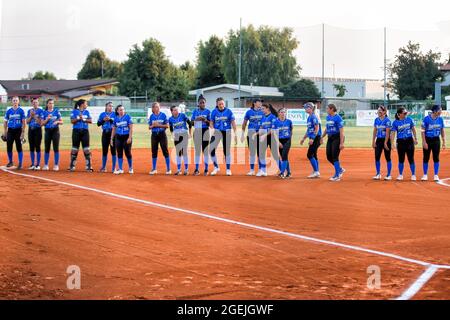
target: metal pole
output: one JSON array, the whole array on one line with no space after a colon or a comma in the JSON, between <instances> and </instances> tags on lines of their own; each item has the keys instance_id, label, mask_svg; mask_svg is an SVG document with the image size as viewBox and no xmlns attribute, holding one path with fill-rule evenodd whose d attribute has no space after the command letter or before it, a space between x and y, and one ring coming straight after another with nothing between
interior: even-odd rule
<instances>
[{"instance_id":1,"label":"metal pole","mask_svg":"<svg viewBox=\"0 0 450 320\"><path fill-rule=\"evenodd\" d=\"M325 72L324 68L325 60L325 38L324 40L325 34L325 25L323 22L322 27L322 84L321 97L324 98L325 94L324 83L325 79Z\"/></svg>"},{"instance_id":2,"label":"metal pole","mask_svg":"<svg viewBox=\"0 0 450 320\"><path fill-rule=\"evenodd\" d=\"M384 31L384 106L387 106L387 30L385 26Z\"/></svg>"},{"instance_id":3,"label":"metal pole","mask_svg":"<svg viewBox=\"0 0 450 320\"><path fill-rule=\"evenodd\" d=\"M238 106L240 109L241 105L241 77L242 59L242 18L240 18L240 30L239 34L240 38L239 51L239 59L238 78L238 90L239 98L238 102L239 102Z\"/></svg>"},{"instance_id":4,"label":"metal pole","mask_svg":"<svg viewBox=\"0 0 450 320\"><path fill-rule=\"evenodd\" d=\"M104 76L104 63L102 59L101 61L101 76L102 80Z\"/></svg>"}]
</instances>

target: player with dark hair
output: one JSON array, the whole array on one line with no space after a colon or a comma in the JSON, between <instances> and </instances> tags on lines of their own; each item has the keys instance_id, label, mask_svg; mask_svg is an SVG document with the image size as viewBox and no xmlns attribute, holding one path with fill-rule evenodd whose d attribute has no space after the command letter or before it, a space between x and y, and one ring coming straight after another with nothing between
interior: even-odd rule
<instances>
[{"instance_id":1,"label":"player with dark hair","mask_svg":"<svg viewBox=\"0 0 450 320\"><path fill-rule=\"evenodd\" d=\"M315 113L315 105L311 102L309 102L304 105L305 110L308 115L307 122L307 130L304 136L300 142L302 146L307 138L309 140L308 147L307 157L309 160L313 169L312 174L308 176L309 179L313 179L320 178L319 164L318 155L318 150L321 144L321 137L322 133L320 120Z\"/></svg>"},{"instance_id":2,"label":"player with dark hair","mask_svg":"<svg viewBox=\"0 0 450 320\"><path fill-rule=\"evenodd\" d=\"M442 149L446 149L446 144L445 127L444 122L441 116L442 110L441 106L437 105L434 105L431 110L431 114L424 118L422 125L423 158L423 170L424 174L421 180L424 181L428 181L428 166L431 154L433 154L434 170L434 181L439 181L440 154L441 146L441 138L442 140Z\"/></svg>"},{"instance_id":3,"label":"player with dark hair","mask_svg":"<svg viewBox=\"0 0 450 320\"><path fill-rule=\"evenodd\" d=\"M281 160L280 171L279 177L283 179L290 178L291 174L287 170L289 162L289 154L291 146L291 142L293 133L293 124L291 120L286 118L287 114L287 109L283 108L278 112L278 118L274 124L274 130L278 138L279 144L279 151Z\"/></svg>"},{"instance_id":4,"label":"player with dark hair","mask_svg":"<svg viewBox=\"0 0 450 320\"><path fill-rule=\"evenodd\" d=\"M249 151L250 169L248 176L255 176L255 166L256 158L258 155L259 170L261 170L261 163L259 160L259 145L260 143L259 130L264 113L261 109L262 103L262 99L257 98L252 101L252 107L245 113L244 120L242 126L242 134L241 141L244 142L245 138L245 133L248 124L248 130L246 139Z\"/></svg>"},{"instance_id":5,"label":"player with dark hair","mask_svg":"<svg viewBox=\"0 0 450 320\"><path fill-rule=\"evenodd\" d=\"M272 131L275 127L275 123L277 119L278 113L271 104L263 104L262 106L263 116L261 120L259 131L260 138L259 157L261 164L260 171L255 175L258 177L267 177L267 148L270 148L273 160L277 163L278 167L280 167L279 159L278 154L278 149L276 145L277 142L275 138L272 134ZM281 167L280 172L281 174Z\"/></svg>"},{"instance_id":6,"label":"player with dark hair","mask_svg":"<svg viewBox=\"0 0 450 320\"><path fill-rule=\"evenodd\" d=\"M50 149L53 144L54 158L54 164L53 171L59 171L59 162L60 156L59 151L60 137L60 133L59 126L63 124L63 121L61 117L61 113L54 107L54 99L48 99L46 103L46 107L43 116L43 120L42 124L45 128L44 147L44 165L43 170L48 172L49 168Z\"/></svg>"},{"instance_id":7,"label":"player with dark hair","mask_svg":"<svg viewBox=\"0 0 450 320\"><path fill-rule=\"evenodd\" d=\"M21 170L23 162L23 152L22 143L24 140L24 134L26 126L26 118L24 110L20 106L20 101L18 97L12 97L12 107L6 111L4 119L4 132L2 136L2 140L7 142L7 146L8 164L5 166L8 168L14 168L13 159L13 149L14 143L16 146L16 150L18 154L18 163L17 170Z\"/></svg>"},{"instance_id":8,"label":"player with dark hair","mask_svg":"<svg viewBox=\"0 0 450 320\"><path fill-rule=\"evenodd\" d=\"M32 98L32 108L28 110L27 117L26 121L28 125L28 138L30 155L31 163L29 170L40 170L41 156L42 130L43 110L39 106L39 98Z\"/></svg>"},{"instance_id":9,"label":"player with dark hair","mask_svg":"<svg viewBox=\"0 0 450 320\"><path fill-rule=\"evenodd\" d=\"M171 175L172 173L170 169L170 158L168 148L168 142L166 133L166 129L169 127L167 117L160 109L160 104L156 101L152 106L152 113L148 120L149 128L151 132L152 163L152 170L150 171L150 175L157 175L157 169L158 147L160 146L164 156L166 164L166 175Z\"/></svg>"},{"instance_id":10,"label":"player with dark hair","mask_svg":"<svg viewBox=\"0 0 450 320\"><path fill-rule=\"evenodd\" d=\"M397 111L395 116L396 120L393 122L391 132L391 141L395 141L396 134L397 136L397 146L399 162L398 167L399 171L399 175L397 178L398 182L404 180L403 175L405 158L405 154L407 156L411 171L412 174L411 178L412 182L417 180L415 175L416 169L414 157L415 149L415 145L417 145L417 138L415 126L414 121L409 117L407 117L408 113L404 107L400 107ZM395 144L392 144L393 149L395 149Z\"/></svg>"},{"instance_id":11,"label":"player with dark hair","mask_svg":"<svg viewBox=\"0 0 450 320\"><path fill-rule=\"evenodd\" d=\"M204 161L204 176L208 175L209 166L208 164L209 160L208 153L208 149L210 138L209 125L210 127L211 114L210 110L206 108L206 100L203 95L200 95L198 99L198 108L194 110L190 122L194 124L194 134L193 134L195 154L194 156L195 168L194 175L196 176L200 174L199 170L200 158L203 151Z\"/></svg>"},{"instance_id":12,"label":"player with dark hair","mask_svg":"<svg viewBox=\"0 0 450 320\"><path fill-rule=\"evenodd\" d=\"M92 122L91 115L87 109L88 105L88 101L81 99L76 102L75 106L71 114L71 123L73 124L72 139L72 143L71 158L70 165L68 170L72 172L75 171L76 162L80 146L82 146L84 155L86 160L86 164L85 169L89 172L93 172L92 164L91 161L92 157L90 149L90 143L89 126Z\"/></svg>"},{"instance_id":13,"label":"player with dark hair","mask_svg":"<svg viewBox=\"0 0 450 320\"><path fill-rule=\"evenodd\" d=\"M121 105L117 105L113 122L111 135L110 140L110 144L113 149L114 145L117 150L118 164L118 169L114 171L114 174L119 175L124 173L123 168L123 154L125 153L128 162L129 174L134 174L131 149L132 149L133 126L133 122L130 115L125 112L125 108Z\"/></svg>"},{"instance_id":14,"label":"player with dark hair","mask_svg":"<svg viewBox=\"0 0 450 320\"><path fill-rule=\"evenodd\" d=\"M110 150L112 158L112 172L115 172L117 156L116 155L115 139L112 139L112 134L114 119L116 117L116 113L113 109L113 102L108 102L105 106L105 111L100 114L97 122L97 126L102 128L102 166L100 172L107 173L106 164L107 166L108 151ZM113 142L111 145L111 141Z\"/></svg>"},{"instance_id":15,"label":"player with dark hair","mask_svg":"<svg viewBox=\"0 0 450 320\"><path fill-rule=\"evenodd\" d=\"M181 175L181 162L183 157L184 165L184 174L185 176L189 175L189 169L188 171L189 161L188 144L191 133L191 124L189 120L185 114L181 113L178 106L172 106L170 110L171 110L172 115L169 119L169 128L173 136L176 153L177 171L174 175Z\"/></svg>"},{"instance_id":16,"label":"player with dark hair","mask_svg":"<svg viewBox=\"0 0 450 320\"><path fill-rule=\"evenodd\" d=\"M381 180L381 156L383 152L387 163L387 174L385 180L389 181L392 180L391 173L392 168L391 153L391 148L390 133L392 125L391 120L387 116L387 110L385 106L379 106L377 113L378 113L378 117L374 120L374 124L372 145L375 151L375 158L376 174L373 179L376 180Z\"/></svg>"}]
</instances>

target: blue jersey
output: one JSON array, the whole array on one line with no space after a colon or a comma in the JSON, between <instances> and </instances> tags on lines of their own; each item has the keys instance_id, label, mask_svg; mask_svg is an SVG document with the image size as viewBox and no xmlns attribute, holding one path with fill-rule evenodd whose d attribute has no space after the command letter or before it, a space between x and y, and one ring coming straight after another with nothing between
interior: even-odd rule
<instances>
[{"instance_id":1,"label":"blue jersey","mask_svg":"<svg viewBox=\"0 0 450 320\"><path fill-rule=\"evenodd\" d=\"M403 120L395 120L392 125L392 129L390 129L394 132L397 132L397 139L403 140L404 139L412 138L413 134L412 135L412 130L415 126L414 121L410 118L408 117Z\"/></svg>"},{"instance_id":2,"label":"blue jersey","mask_svg":"<svg viewBox=\"0 0 450 320\"><path fill-rule=\"evenodd\" d=\"M307 137L311 139L315 139L317 136L321 136L322 135L321 124L318 118L315 114L310 114L307 120ZM317 125L320 127L316 135L315 131L315 126Z\"/></svg>"},{"instance_id":3,"label":"blue jersey","mask_svg":"<svg viewBox=\"0 0 450 320\"><path fill-rule=\"evenodd\" d=\"M113 125L116 129L116 135L122 136L129 135L130 131L130 127L133 123L131 116L129 114L125 114L121 117L117 115L116 114L113 121Z\"/></svg>"},{"instance_id":4,"label":"blue jersey","mask_svg":"<svg viewBox=\"0 0 450 320\"><path fill-rule=\"evenodd\" d=\"M169 125L171 129L174 133L183 133L188 131L188 123L189 119L187 117L184 113L179 113L177 117L173 117L173 116L169 118Z\"/></svg>"},{"instance_id":5,"label":"blue jersey","mask_svg":"<svg viewBox=\"0 0 450 320\"><path fill-rule=\"evenodd\" d=\"M22 127L23 123L22 123L25 118L25 114L24 110L20 107L19 107L15 110L12 108L8 109L6 112L4 119L7 123L8 128L13 129L23 128Z\"/></svg>"},{"instance_id":6,"label":"blue jersey","mask_svg":"<svg viewBox=\"0 0 450 320\"><path fill-rule=\"evenodd\" d=\"M374 120L374 128L376 128L377 132L376 136L379 140L380 139L386 138L386 129L391 129L392 125L391 120L387 117L386 117L383 119L382 119L378 117Z\"/></svg>"},{"instance_id":7,"label":"blue jersey","mask_svg":"<svg viewBox=\"0 0 450 320\"><path fill-rule=\"evenodd\" d=\"M85 121L92 118L91 117L90 114L88 110L84 110L82 113L79 109L74 109L71 114L71 120L76 119L78 119L80 115L81 115L84 121L77 121L74 125L73 123L73 129L83 129L87 130L88 128L88 123L86 122Z\"/></svg>"},{"instance_id":8,"label":"blue jersey","mask_svg":"<svg viewBox=\"0 0 450 320\"><path fill-rule=\"evenodd\" d=\"M37 128L41 128L41 126L40 121L43 120L43 116L44 112L42 109L38 108L36 109L32 108L32 109L29 109L27 113L27 118L29 118L33 109L33 112L34 110L35 116L31 117L31 120L29 124L29 127L33 129Z\"/></svg>"},{"instance_id":9,"label":"blue jersey","mask_svg":"<svg viewBox=\"0 0 450 320\"><path fill-rule=\"evenodd\" d=\"M425 134L426 137L431 138L440 137L442 128L445 128L444 122L441 116L435 119L433 119L430 114L429 116L425 117L422 124L422 129L424 130Z\"/></svg>"},{"instance_id":10,"label":"blue jersey","mask_svg":"<svg viewBox=\"0 0 450 320\"><path fill-rule=\"evenodd\" d=\"M283 122L279 119L277 119L274 124L274 129L277 130L278 130L278 138L281 139L290 139L292 135L293 129L293 124L291 120L287 119L286 118Z\"/></svg>"},{"instance_id":11,"label":"blue jersey","mask_svg":"<svg viewBox=\"0 0 450 320\"><path fill-rule=\"evenodd\" d=\"M226 131L231 129L231 122L235 120L234 114L233 113L230 109L226 108L225 109L221 111L217 108L211 113L211 121L213 121L214 125L214 129L216 129L222 131Z\"/></svg>"},{"instance_id":12,"label":"blue jersey","mask_svg":"<svg viewBox=\"0 0 450 320\"><path fill-rule=\"evenodd\" d=\"M155 123L157 123L161 125L165 125L168 124L167 116L163 113L161 112L157 115L153 113L152 113L148 121L148 124L151 125ZM151 129L152 133L156 133L165 132L166 128L153 128Z\"/></svg>"},{"instance_id":13,"label":"blue jersey","mask_svg":"<svg viewBox=\"0 0 450 320\"><path fill-rule=\"evenodd\" d=\"M55 124L55 121L57 121L61 120L61 113L57 110L59 109L53 109L53 111L51 112L47 110L44 110L43 115L43 120L44 120L48 119L49 115L51 115L51 119L49 120L45 126L46 129L51 129L55 128L59 126L58 124Z\"/></svg>"},{"instance_id":14,"label":"blue jersey","mask_svg":"<svg viewBox=\"0 0 450 320\"><path fill-rule=\"evenodd\" d=\"M260 127L262 118L263 118L264 114L261 110L256 110L252 108L246 112L246 113L243 119L248 121L248 129L258 131Z\"/></svg>"},{"instance_id":15,"label":"blue jersey","mask_svg":"<svg viewBox=\"0 0 450 320\"><path fill-rule=\"evenodd\" d=\"M198 108L194 110L192 116L191 121L194 122L194 128L198 129L203 128L207 128L209 127L209 123L204 121L194 121L198 118L201 118L206 120L209 121L211 120L211 111L208 109L202 109Z\"/></svg>"},{"instance_id":16,"label":"blue jersey","mask_svg":"<svg viewBox=\"0 0 450 320\"><path fill-rule=\"evenodd\" d=\"M340 134L340 129L344 127L343 119L337 114L333 115L335 116L328 115L326 119L326 132L328 136L332 136Z\"/></svg>"},{"instance_id":17,"label":"blue jersey","mask_svg":"<svg viewBox=\"0 0 450 320\"><path fill-rule=\"evenodd\" d=\"M261 132L262 130L262 133L270 133L271 130L274 129L274 126L277 119L277 117L271 113L268 115L264 115L261 120L260 129Z\"/></svg>"},{"instance_id":18,"label":"blue jersey","mask_svg":"<svg viewBox=\"0 0 450 320\"><path fill-rule=\"evenodd\" d=\"M114 121L114 119L116 116L115 112L104 112L100 114L97 124L102 127L102 130L105 131L111 131ZM111 119L108 121L103 120L108 116Z\"/></svg>"}]
</instances>

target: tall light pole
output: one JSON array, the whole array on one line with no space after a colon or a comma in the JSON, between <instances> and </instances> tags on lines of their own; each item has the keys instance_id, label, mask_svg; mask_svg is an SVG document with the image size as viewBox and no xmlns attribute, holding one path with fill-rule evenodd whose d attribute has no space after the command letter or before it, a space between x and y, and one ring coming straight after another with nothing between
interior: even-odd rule
<instances>
[{"instance_id":1,"label":"tall light pole","mask_svg":"<svg viewBox=\"0 0 450 320\"><path fill-rule=\"evenodd\" d=\"M387 106L387 30L385 26L384 31L384 106Z\"/></svg>"},{"instance_id":2,"label":"tall light pole","mask_svg":"<svg viewBox=\"0 0 450 320\"><path fill-rule=\"evenodd\" d=\"M321 97L324 98L325 94L324 83L325 79L325 72L324 68L325 60L325 38L324 40L325 32L325 25L323 22L322 27L322 84L321 93Z\"/></svg>"},{"instance_id":3,"label":"tall light pole","mask_svg":"<svg viewBox=\"0 0 450 320\"><path fill-rule=\"evenodd\" d=\"M242 59L242 18L240 18L240 25L239 38L240 36L239 45L239 58L238 77L238 90L239 98L238 102L239 102L238 106L240 109L241 105L241 77Z\"/></svg>"}]
</instances>

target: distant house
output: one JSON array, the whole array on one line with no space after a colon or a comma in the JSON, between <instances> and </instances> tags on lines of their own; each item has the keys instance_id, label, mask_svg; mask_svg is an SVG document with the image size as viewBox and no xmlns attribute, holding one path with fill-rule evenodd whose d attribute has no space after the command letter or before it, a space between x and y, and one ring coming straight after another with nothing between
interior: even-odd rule
<instances>
[{"instance_id":1,"label":"distant house","mask_svg":"<svg viewBox=\"0 0 450 320\"><path fill-rule=\"evenodd\" d=\"M224 99L226 106L232 108L239 107L239 86L236 84L222 84L220 85L193 90L189 92L190 95L194 95L198 98L201 94L207 99L207 106L211 109L215 107L215 102L217 98L221 97ZM242 85L240 94L241 98L241 107L243 107L251 105L251 101L256 98L267 99L282 99L284 95L277 87L266 87Z\"/></svg>"},{"instance_id":2,"label":"distant house","mask_svg":"<svg viewBox=\"0 0 450 320\"><path fill-rule=\"evenodd\" d=\"M28 100L33 97L38 97L43 99L52 98L65 101L72 101L82 99L89 100L96 96L103 96L107 94L118 81L111 79L105 79L101 80L0 80L0 85L3 90L0 87L0 92L6 93L7 99L17 95L22 99ZM5 100L3 96L1 100Z\"/></svg>"}]
</instances>

